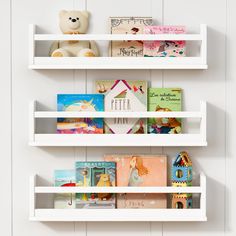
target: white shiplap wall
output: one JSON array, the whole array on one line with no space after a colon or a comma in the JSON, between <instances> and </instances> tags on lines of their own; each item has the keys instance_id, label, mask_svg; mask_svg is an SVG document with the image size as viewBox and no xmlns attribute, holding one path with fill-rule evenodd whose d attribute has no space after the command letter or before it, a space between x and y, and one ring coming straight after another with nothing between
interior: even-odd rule
<instances>
[{"instance_id":1,"label":"white shiplap wall","mask_svg":"<svg viewBox=\"0 0 236 236\"><path fill-rule=\"evenodd\" d=\"M234 126L235 108L234 76L236 72L234 64L234 55L236 49L233 43L236 36L235 28L233 24L235 17L234 9L236 5L234 0L180 0L176 1L170 0L61 0L54 1L41 0L0 0L0 7L1 11L0 22L2 31L0 48L2 79L0 89L0 96L2 103L1 123L2 125L0 135L2 155L0 178L1 189L0 200L2 206L0 212L0 235L9 236L24 236L59 235L63 236L78 235L98 236L119 235L142 236L151 235L155 236L200 235L207 236L235 235L236 231L234 224L236 217L233 209L236 190L232 188L235 176L234 165L234 148L235 136L233 130ZM44 180L52 179L53 169L71 168L76 160L96 160L106 153L165 153L173 157L181 148L36 148L28 146L28 104L30 100L36 99L50 108L55 108L57 93L92 93L94 88L93 84L95 79L147 79L153 87L182 87L184 91L184 108L188 110L198 110L200 100L205 100L209 102L208 125L208 136L209 146L205 148L186 148L191 154L196 170L202 170L208 175L207 202L207 208L208 222L204 223L75 223L33 223L28 221L28 176L33 173L39 173ZM186 25L190 31L197 32L201 23L206 23L209 27L208 47L209 63L209 71L188 71L180 70L166 71L154 70L130 71L126 70L77 71L69 70L61 71L53 70L31 71L27 69L28 55L28 23L38 24L44 32L59 32L57 21L59 9L87 9L92 13L90 31L94 33L103 33L108 32L108 16L152 16L160 24Z\"/></svg>"}]
</instances>

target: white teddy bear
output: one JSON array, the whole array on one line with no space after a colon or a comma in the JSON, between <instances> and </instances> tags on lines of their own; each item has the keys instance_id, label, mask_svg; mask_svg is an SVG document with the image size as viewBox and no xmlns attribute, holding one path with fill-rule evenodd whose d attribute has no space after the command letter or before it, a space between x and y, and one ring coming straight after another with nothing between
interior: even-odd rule
<instances>
[{"instance_id":1,"label":"white teddy bear","mask_svg":"<svg viewBox=\"0 0 236 236\"><path fill-rule=\"evenodd\" d=\"M53 57L94 57L99 56L99 52L96 43L93 41L76 41L70 40L72 41L57 41L52 44L50 51L50 56ZM59 17L60 23L59 23L61 31L65 34L84 34L87 32L89 23L89 13L86 11L66 11L64 10L59 13Z\"/></svg>"}]
</instances>

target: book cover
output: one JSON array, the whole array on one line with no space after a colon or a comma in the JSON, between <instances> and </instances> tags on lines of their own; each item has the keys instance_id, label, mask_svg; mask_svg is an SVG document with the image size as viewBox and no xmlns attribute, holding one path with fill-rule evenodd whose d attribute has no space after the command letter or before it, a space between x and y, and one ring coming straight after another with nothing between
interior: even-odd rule
<instances>
[{"instance_id":1,"label":"book cover","mask_svg":"<svg viewBox=\"0 0 236 236\"><path fill-rule=\"evenodd\" d=\"M83 187L90 186L107 187L116 186L116 162L102 162L76 162L76 180L77 186ZM115 194L109 193L78 193L76 196L76 204L77 208L92 208L90 209L99 208L115 208Z\"/></svg>"},{"instance_id":2,"label":"book cover","mask_svg":"<svg viewBox=\"0 0 236 236\"><path fill-rule=\"evenodd\" d=\"M101 94L57 94L57 103L58 111L62 111L75 112L73 111L82 112L87 112L104 111L104 96ZM57 133L64 134L99 134L103 133L103 118L58 118L57 123Z\"/></svg>"},{"instance_id":3,"label":"book cover","mask_svg":"<svg viewBox=\"0 0 236 236\"><path fill-rule=\"evenodd\" d=\"M186 56L186 42L184 41L144 41L144 56L147 57L182 57ZM183 26L146 26L144 29L144 34L185 34L187 29Z\"/></svg>"},{"instance_id":4,"label":"book cover","mask_svg":"<svg viewBox=\"0 0 236 236\"><path fill-rule=\"evenodd\" d=\"M147 111L147 81L139 80L97 80L96 83L96 92L100 94L104 94L104 101L105 111L113 112L117 112L121 111L124 112ZM130 133L135 134L140 134L147 133L146 119L132 118L108 118L104 120L105 133L128 134Z\"/></svg>"},{"instance_id":5,"label":"book cover","mask_svg":"<svg viewBox=\"0 0 236 236\"><path fill-rule=\"evenodd\" d=\"M112 161L116 162L117 170L117 186L138 186L142 187L147 186L167 186L167 157L164 155L106 155L104 158L105 161ZM117 207L120 208L166 208L167 204L167 198L166 194L155 194L150 193L146 194L140 194L127 193L123 194L117 194Z\"/></svg>"},{"instance_id":6,"label":"book cover","mask_svg":"<svg viewBox=\"0 0 236 236\"><path fill-rule=\"evenodd\" d=\"M55 170L54 173L54 186L57 187L69 187L76 186L75 170ZM67 208L72 209L76 207L75 198L75 194L73 193L56 193L54 196L54 208L62 209Z\"/></svg>"},{"instance_id":7,"label":"book cover","mask_svg":"<svg viewBox=\"0 0 236 236\"><path fill-rule=\"evenodd\" d=\"M171 111L181 111L182 101L182 90L179 88L149 88L148 91L148 111L166 112ZM176 134L181 133L181 119L177 118L149 118L148 121L148 133L161 134Z\"/></svg>"},{"instance_id":8,"label":"book cover","mask_svg":"<svg viewBox=\"0 0 236 236\"><path fill-rule=\"evenodd\" d=\"M152 18L150 17L110 17L110 20L111 34L143 34L143 30L145 26L148 26L152 24ZM112 57L142 57L143 55L143 41L112 41L111 44L110 53Z\"/></svg>"}]
</instances>

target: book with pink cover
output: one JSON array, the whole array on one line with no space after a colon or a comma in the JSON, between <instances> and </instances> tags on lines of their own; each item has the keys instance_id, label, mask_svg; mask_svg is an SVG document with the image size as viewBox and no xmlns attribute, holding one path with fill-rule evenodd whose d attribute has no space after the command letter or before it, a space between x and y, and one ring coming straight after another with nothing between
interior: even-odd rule
<instances>
[{"instance_id":1,"label":"book with pink cover","mask_svg":"<svg viewBox=\"0 0 236 236\"><path fill-rule=\"evenodd\" d=\"M184 41L144 41L144 57L182 57L186 56L186 42ZM186 30L185 26L146 26L144 29L144 34L185 34Z\"/></svg>"},{"instance_id":2,"label":"book with pink cover","mask_svg":"<svg viewBox=\"0 0 236 236\"><path fill-rule=\"evenodd\" d=\"M142 187L147 186L167 186L167 157L164 155L106 155L103 160L107 161L116 162L117 170L117 186L138 186ZM167 208L167 198L166 194L140 194L127 193L123 194L117 194L117 208Z\"/></svg>"}]
</instances>

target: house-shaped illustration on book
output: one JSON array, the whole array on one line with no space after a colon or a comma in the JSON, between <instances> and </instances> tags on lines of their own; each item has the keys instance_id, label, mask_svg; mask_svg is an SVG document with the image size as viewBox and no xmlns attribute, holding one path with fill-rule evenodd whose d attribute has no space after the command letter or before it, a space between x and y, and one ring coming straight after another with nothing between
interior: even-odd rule
<instances>
[{"instance_id":1,"label":"house-shaped illustration on book","mask_svg":"<svg viewBox=\"0 0 236 236\"><path fill-rule=\"evenodd\" d=\"M105 93L105 111L114 112L125 112L146 111L147 109L146 103L147 99L146 82L142 81L136 81L117 80L113 81L97 81L97 89L102 88ZM104 120L107 127L110 133L145 133L146 126L144 127L146 123L144 119L136 118L112 118L114 119L109 118Z\"/></svg>"}]
</instances>

